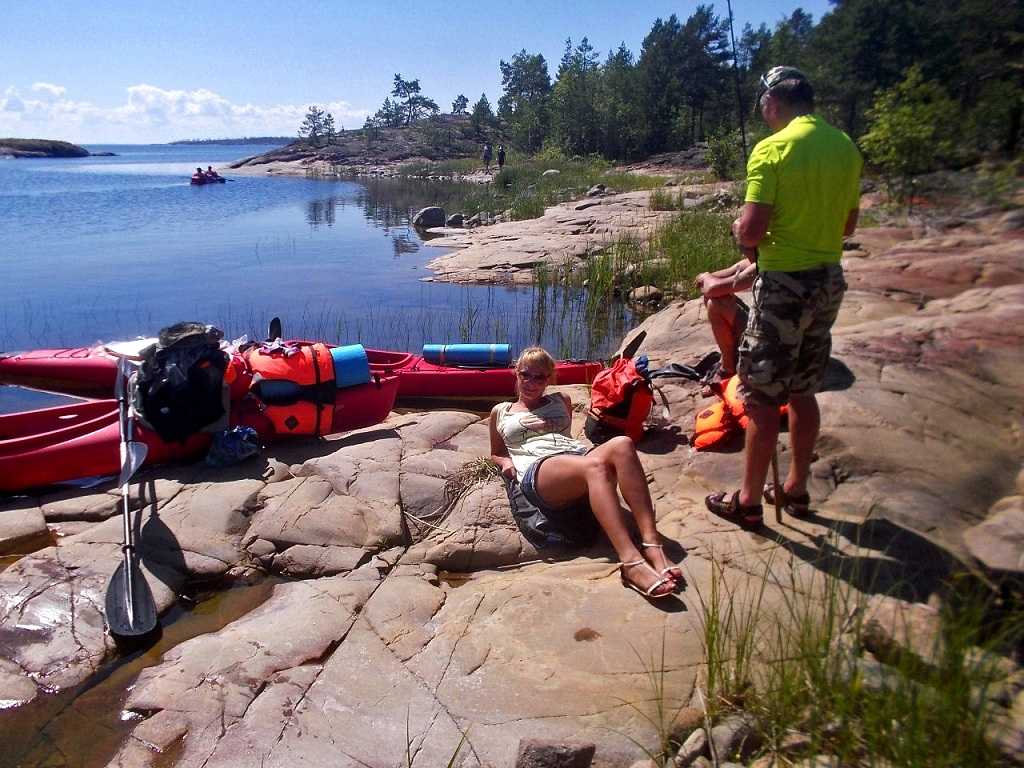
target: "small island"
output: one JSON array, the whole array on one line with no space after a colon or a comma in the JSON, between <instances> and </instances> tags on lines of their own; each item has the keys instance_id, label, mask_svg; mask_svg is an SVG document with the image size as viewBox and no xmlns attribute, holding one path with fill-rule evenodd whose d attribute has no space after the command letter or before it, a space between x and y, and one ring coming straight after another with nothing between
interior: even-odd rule
<instances>
[{"instance_id":1,"label":"small island","mask_svg":"<svg viewBox=\"0 0 1024 768\"><path fill-rule=\"evenodd\" d=\"M90 156L90 152L83 147L67 142L55 140L39 139L0 138L0 156L9 156L17 158L62 158L85 157Z\"/></svg>"}]
</instances>

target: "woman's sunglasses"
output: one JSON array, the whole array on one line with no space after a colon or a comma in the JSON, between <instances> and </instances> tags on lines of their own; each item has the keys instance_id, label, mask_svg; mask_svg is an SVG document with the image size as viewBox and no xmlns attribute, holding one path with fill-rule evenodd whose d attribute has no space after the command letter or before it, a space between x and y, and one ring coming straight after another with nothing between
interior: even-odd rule
<instances>
[{"instance_id":1,"label":"woman's sunglasses","mask_svg":"<svg viewBox=\"0 0 1024 768\"><path fill-rule=\"evenodd\" d=\"M516 373L521 380L532 382L543 382L548 380L548 374L534 374L521 370Z\"/></svg>"}]
</instances>

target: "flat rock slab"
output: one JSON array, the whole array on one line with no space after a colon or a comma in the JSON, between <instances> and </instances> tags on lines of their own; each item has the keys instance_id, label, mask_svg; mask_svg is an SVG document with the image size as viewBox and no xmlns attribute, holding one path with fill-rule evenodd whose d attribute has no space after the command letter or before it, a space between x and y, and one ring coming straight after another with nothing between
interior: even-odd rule
<instances>
[{"instance_id":1,"label":"flat rock slab","mask_svg":"<svg viewBox=\"0 0 1024 768\"><path fill-rule=\"evenodd\" d=\"M49 533L42 510L31 500L26 499L0 504L0 555L16 554L31 551L46 541Z\"/></svg>"},{"instance_id":2,"label":"flat rock slab","mask_svg":"<svg viewBox=\"0 0 1024 768\"><path fill-rule=\"evenodd\" d=\"M674 212L654 211L649 208L650 191L639 191L611 195L556 205L546 209L544 215L535 219L501 223L427 241L427 245L454 248L454 252L430 261L428 267L435 272L435 279L450 282L499 282L530 283L533 279L532 271L536 266L560 267L565 263L584 259L607 248L610 244L623 237L644 240L658 224L675 216ZM687 200L688 205L698 205L698 200Z\"/></svg>"}]
</instances>

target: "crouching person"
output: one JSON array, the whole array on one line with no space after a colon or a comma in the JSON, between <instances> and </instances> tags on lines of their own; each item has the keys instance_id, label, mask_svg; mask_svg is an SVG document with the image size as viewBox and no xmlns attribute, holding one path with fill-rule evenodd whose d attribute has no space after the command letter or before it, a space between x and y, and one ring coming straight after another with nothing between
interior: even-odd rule
<instances>
[{"instance_id":1,"label":"crouching person","mask_svg":"<svg viewBox=\"0 0 1024 768\"><path fill-rule=\"evenodd\" d=\"M517 479L526 499L541 510L554 514L587 500L597 521L608 537L620 561L621 578L625 585L650 598L668 597L681 585L682 573L665 556L645 475L632 441L627 437L618 437L590 450L570 436L571 406L566 395L545 393L555 371L555 362L543 348L532 347L523 351L516 363L518 400L496 405L490 416L491 457L506 477ZM634 541L620 507L618 491L622 494L641 536L639 546Z\"/></svg>"}]
</instances>

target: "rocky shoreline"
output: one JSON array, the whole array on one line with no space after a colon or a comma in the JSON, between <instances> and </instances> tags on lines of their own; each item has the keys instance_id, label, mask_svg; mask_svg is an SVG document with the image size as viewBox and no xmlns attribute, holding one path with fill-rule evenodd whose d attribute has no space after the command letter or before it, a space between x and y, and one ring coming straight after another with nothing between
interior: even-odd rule
<instances>
[{"instance_id":1,"label":"rocky shoreline","mask_svg":"<svg viewBox=\"0 0 1024 768\"><path fill-rule=\"evenodd\" d=\"M822 400L822 436L813 470L814 515L747 533L705 512L702 499L709 491L735 487L741 469L739 453L695 453L687 443L695 413L707 404L694 384L674 380L663 387L670 410L639 446L670 554L682 562L688 586L678 597L650 604L622 586L608 545L583 552L539 553L516 530L500 481L483 482L452 502L444 488L455 469L489 452L483 415L453 411L395 414L383 425L319 441L274 446L264 458L224 470L198 465L149 469L134 484L143 566L167 622L181 594L237 586L272 575L279 580L258 607L149 659L103 716L68 705L55 717L54 696L77 701L122 653L104 630L102 606L106 582L121 557L117 489L67 490L0 502L0 590L0 726L19 737L6 748L28 766L79 746L83 729L113 733L89 758L94 765L265 766L379 766L404 764L407 746L417 767L445 765L466 733L465 765L541 765L522 756L588 742L597 768L625 768L645 759L638 743L657 750L659 735L643 715L656 716L648 665L663 649L668 732L685 745L674 765L700 764L702 714L693 697L702 675L700 600L718 567L740 588L770 572L782 586L792 574L841 573L855 591L880 593L885 574L913 565L916 579L877 597L891 635L907 615L942 602L941 577L957 562L993 578L1024 573L1024 351L1024 219L1019 210L965 219L947 229L892 227L859 230L850 240L844 263L850 288L835 331L836 374ZM509 280L538 260L584 256L616 226L642 230L657 220L639 192L553 207L539 220L501 224L456 236L462 248L436 260L439 274L458 280L491 272ZM692 363L714 347L700 301L674 301L642 324L652 365ZM565 387L575 405L574 434L581 434L586 387ZM797 748L786 759L816 759Z\"/></svg>"}]
</instances>

